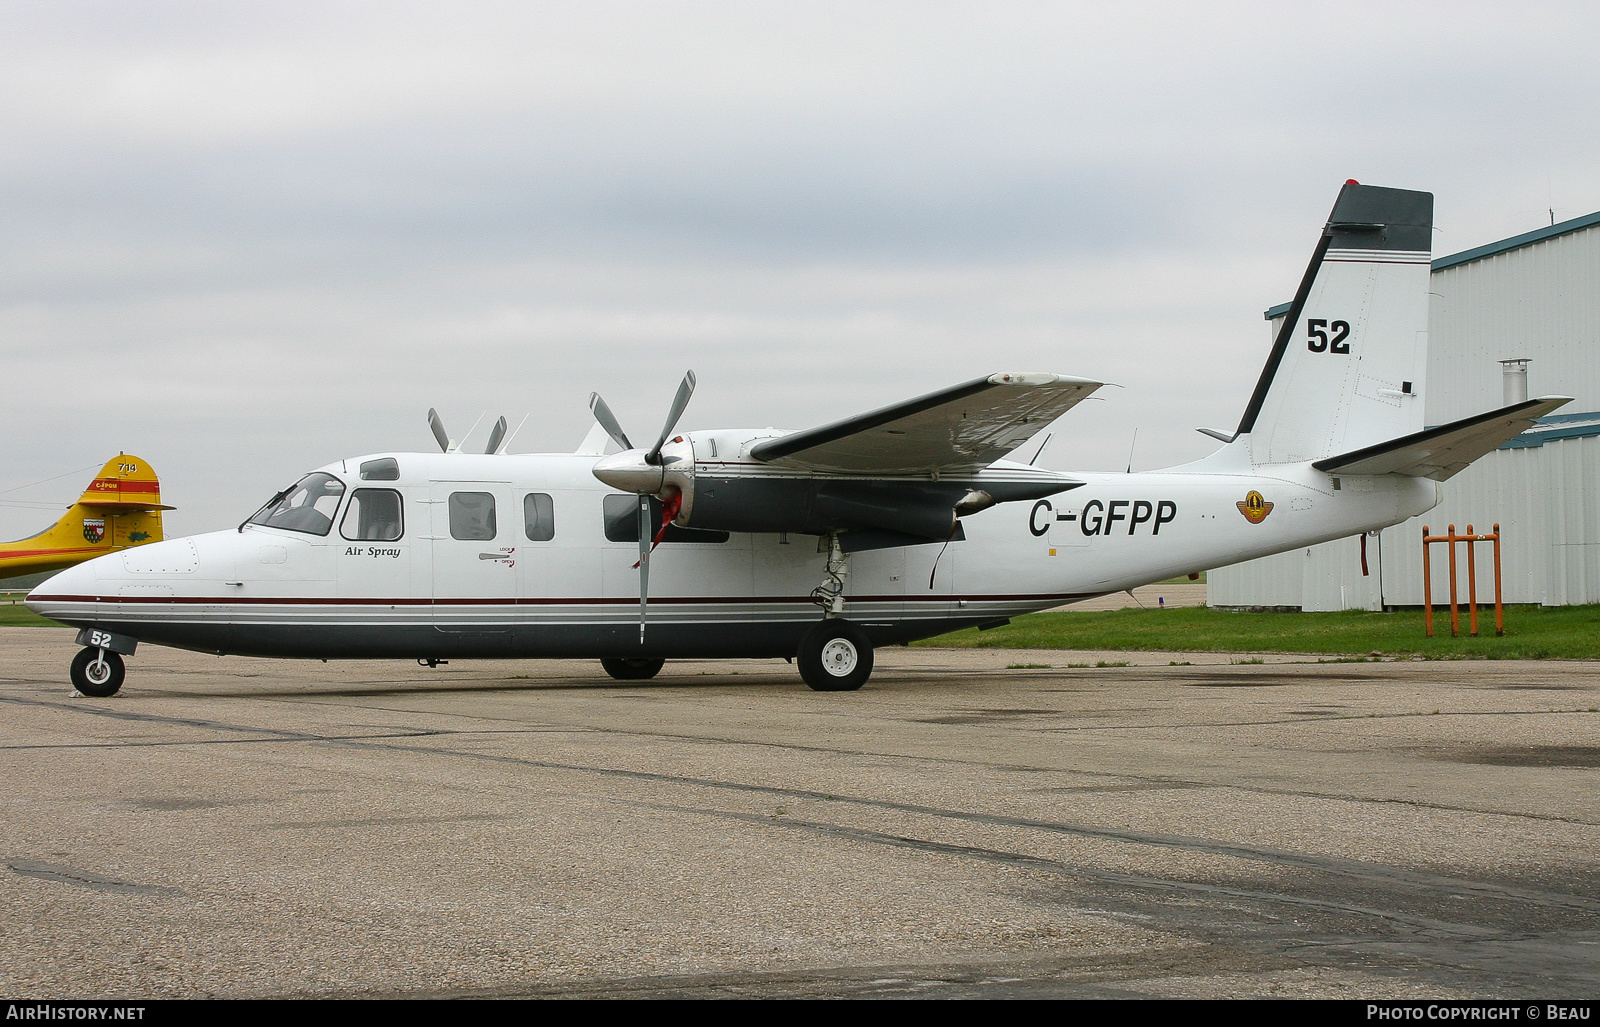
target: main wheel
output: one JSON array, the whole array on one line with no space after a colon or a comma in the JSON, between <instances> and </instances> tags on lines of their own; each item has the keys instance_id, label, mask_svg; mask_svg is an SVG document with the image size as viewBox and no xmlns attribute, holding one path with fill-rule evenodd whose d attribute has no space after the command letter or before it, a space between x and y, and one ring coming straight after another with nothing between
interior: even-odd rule
<instances>
[{"instance_id":1,"label":"main wheel","mask_svg":"<svg viewBox=\"0 0 1600 1027\"><path fill-rule=\"evenodd\" d=\"M114 652L91 647L83 649L71 662L70 675L72 682L79 692L89 697L108 697L118 692L125 678L125 665L120 655Z\"/></svg>"},{"instance_id":2,"label":"main wheel","mask_svg":"<svg viewBox=\"0 0 1600 1027\"><path fill-rule=\"evenodd\" d=\"M600 663L608 675L617 680L641 680L653 678L663 668L664 659L632 658L603 658Z\"/></svg>"},{"instance_id":3,"label":"main wheel","mask_svg":"<svg viewBox=\"0 0 1600 1027\"><path fill-rule=\"evenodd\" d=\"M829 619L817 624L802 639L796 660L802 677L814 691L851 691L860 689L870 675L873 665L873 652L870 641L861 629L848 621Z\"/></svg>"}]
</instances>

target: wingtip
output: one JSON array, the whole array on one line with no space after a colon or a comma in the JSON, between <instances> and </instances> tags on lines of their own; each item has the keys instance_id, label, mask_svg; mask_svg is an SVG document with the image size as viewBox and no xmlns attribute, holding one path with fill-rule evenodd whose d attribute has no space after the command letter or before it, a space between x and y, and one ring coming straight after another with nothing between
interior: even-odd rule
<instances>
[{"instance_id":1,"label":"wingtip","mask_svg":"<svg viewBox=\"0 0 1600 1027\"><path fill-rule=\"evenodd\" d=\"M1027 386L1037 387L1055 384L1100 386L1106 383L1080 377L1046 372L1028 371L1030 372L1000 372L988 376L987 381L993 385Z\"/></svg>"}]
</instances>

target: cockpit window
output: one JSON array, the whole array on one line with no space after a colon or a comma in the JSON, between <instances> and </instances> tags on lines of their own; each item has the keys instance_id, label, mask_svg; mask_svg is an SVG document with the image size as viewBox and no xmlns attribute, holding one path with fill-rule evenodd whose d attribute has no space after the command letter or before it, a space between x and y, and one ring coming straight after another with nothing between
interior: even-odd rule
<instances>
[{"instance_id":1,"label":"cockpit window","mask_svg":"<svg viewBox=\"0 0 1600 1027\"><path fill-rule=\"evenodd\" d=\"M360 478L365 481L395 481L399 479L398 461L394 458L379 458L362 462L359 469Z\"/></svg>"},{"instance_id":2,"label":"cockpit window","mask_svg":"<svg viewBox=\"0 0 1600 1027\"><path fill-rule=\"evenodd\" d=\"M356 541L394 541L400 539L403 533L402 498L398 490L363 488L354 490L341 523L341 533L344 538Z\"/></svg>"},{"instance_id":3,"label":"cockpit window","mask_svg":"<svg viewBox=\"0 0 1600 1027\"><path fill-rule=\"evenodd\" d=\"M345 489L344 484L332 475L322 472L315 472L307 475L294 485L278 494L249 519L248 523L325 536L331 531L333 518Z\"/></svg>"}]
</instances>

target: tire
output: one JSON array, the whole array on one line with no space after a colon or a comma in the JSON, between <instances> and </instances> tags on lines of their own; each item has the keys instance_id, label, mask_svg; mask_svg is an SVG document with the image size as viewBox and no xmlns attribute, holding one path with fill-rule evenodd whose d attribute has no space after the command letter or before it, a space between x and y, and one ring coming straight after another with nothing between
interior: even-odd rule
<instances>
[{"instance_id":1,"label":"tire","mask_svg":"<svg viewBox=\"0 0 1600 1027\"><path fill-rule=\"evenodd\" d=\"M815 626L802 639L796 661L803 679L815 691L852 691L860 689L869 677L873 667L873 651L870 641L862 630L851 622L831 618Z\"/></svg>"},{"instance_id":2,"label":"tire","mask_svg":"<svg viewBox=\"0 0 1600 1027\"><path fill-rule=\"evenodd\" d=\"M601 663L603 668L610 677L617 680L642 680L654 678L664 666L664 660L643 658L602 658Z\"/></svg>"},{"instance_id":3,"label":"tire","mask_svg":"<svg viewBox=\"0 0 1600 1027\"><path fill-rule=\"evenodd\" d=\"M102 651L96 648L85 648L73 659L70 669L70 676L73 684L82 695L93 697L110 697L118 692L125 678L125 665L121 656L109 650Z\"/></svg>"}]
</instances>

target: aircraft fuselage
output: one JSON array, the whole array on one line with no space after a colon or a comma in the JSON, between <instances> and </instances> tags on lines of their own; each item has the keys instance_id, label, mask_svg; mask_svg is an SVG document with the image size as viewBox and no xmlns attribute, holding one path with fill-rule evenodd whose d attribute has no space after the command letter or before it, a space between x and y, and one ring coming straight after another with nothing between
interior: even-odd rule
<instances>
[{"instance_id":1,"label":"aircraft fuselage","mask_svg":"<svg viewBox=\"0 0 1600 1027\"><path fill-rule=\"evenodd\" d=\"M259 525L171 540L104 557L65 571L37 589L28 604L48 618L125 634L142 641L221 654L311 658L630 657L785 657L824 613L810 597L829 560L814 535L728 532L670 534L652 556L647 630L639 641L638 534L617 538L636 499L595 480L593 455L476 456L453 454L386 454L339 462L320 470L343 485L325 534ZM1038 499L1007 502L961 518L961 540L852 553L841 616L862 627L875 646L909 641L1398 523L1436 504L1435 482L1391 474L1336 480L1303 462L1227 472L1203 463L1159 472L1073 474L1078 485ZM361 480L361 464L392 459L399 470L392 480ZM1032 469L1001 463L1015 478Z\"/></svg>"}]
</instances>

